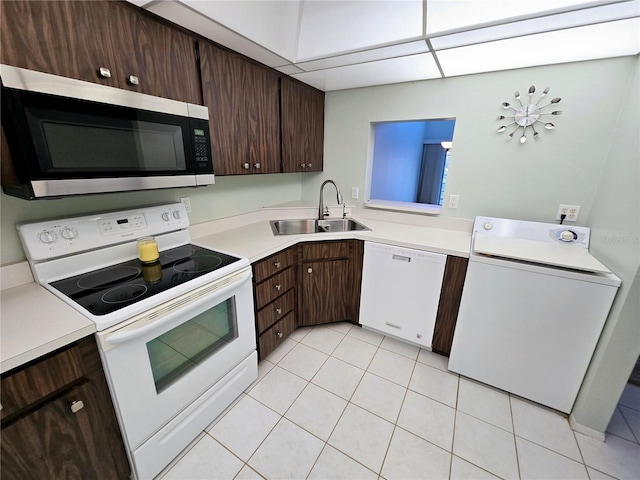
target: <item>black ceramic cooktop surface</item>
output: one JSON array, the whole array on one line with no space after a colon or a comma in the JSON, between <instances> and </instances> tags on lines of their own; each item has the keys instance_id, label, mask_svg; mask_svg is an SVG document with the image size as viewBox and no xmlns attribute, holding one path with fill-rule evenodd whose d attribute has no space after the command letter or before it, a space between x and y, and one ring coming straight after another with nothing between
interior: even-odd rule
<instances>
[{"instance_id":1,"label":"black ceramic cooktop surface","mask_svg":"<svg viewBox=\"0 0 640 480\"><path fill-rule=\"evenodd\" d=\"M160 252L159 261L152 264L143 264L137 259L132 260L54 282L50 285L95 315L104 315L140 301L240 260L239 258L193 245L189 244Z\"/></svg>"}]
</instances>

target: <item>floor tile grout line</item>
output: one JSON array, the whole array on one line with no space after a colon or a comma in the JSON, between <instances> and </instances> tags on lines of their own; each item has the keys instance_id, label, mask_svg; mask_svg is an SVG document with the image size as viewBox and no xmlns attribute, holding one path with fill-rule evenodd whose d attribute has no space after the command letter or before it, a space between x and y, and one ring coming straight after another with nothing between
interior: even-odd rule
<instances>
[{"instance_id":1,"label":"floor tile grout line","mask_svg":"<svg viewBox=\"0 0 640 480\"><path fill-rule=\"evenodd\" d=\"M621 406L616 406L616 409L619 410L620 414L628 427L631 433L635 440L635 443L640 444L640 439L632 427L631 424L624 413L624 411L619 407ZM630 409L634 411L636 410L632 409Z\"/></svg>"}]
</instances>

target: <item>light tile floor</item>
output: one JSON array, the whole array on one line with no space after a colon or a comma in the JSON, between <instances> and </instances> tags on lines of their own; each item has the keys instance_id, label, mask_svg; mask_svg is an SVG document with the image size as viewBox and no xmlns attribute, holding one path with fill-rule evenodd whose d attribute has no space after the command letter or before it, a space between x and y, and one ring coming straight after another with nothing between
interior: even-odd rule
<instances>
[{"instance_id":1,"label":"light tile floor","mask_svg":"<svg viewBox=\"0 0 640 480\"><path fill-rule=\"evenodd\" d=\"M447 358L345 323L299 329L264 361L259 364L259 379L189 447L161 476L163 480L230 479L387 479L623 479L640 479L640 387L628 385L613 416L604 443L571 430L565 416L492 388L447 372Z\"/></svg>"}]
</instances>

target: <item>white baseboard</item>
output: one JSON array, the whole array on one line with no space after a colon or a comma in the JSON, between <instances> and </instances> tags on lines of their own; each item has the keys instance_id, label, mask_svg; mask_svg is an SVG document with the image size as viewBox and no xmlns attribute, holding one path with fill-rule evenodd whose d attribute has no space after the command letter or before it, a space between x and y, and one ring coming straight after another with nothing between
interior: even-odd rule
<instances>
[{"instance_id":1,"label":"white baseboard","mask_svg":"<svg viewBox=\"0 0 640 480\"><path fill-rule=\"evenodd\" d=\"M580 424L576 421L574 416L572 413L569 418L570 427L575 431L583 434L603 442L605 441L605 434Z\"/></svg>"}]
</instances>

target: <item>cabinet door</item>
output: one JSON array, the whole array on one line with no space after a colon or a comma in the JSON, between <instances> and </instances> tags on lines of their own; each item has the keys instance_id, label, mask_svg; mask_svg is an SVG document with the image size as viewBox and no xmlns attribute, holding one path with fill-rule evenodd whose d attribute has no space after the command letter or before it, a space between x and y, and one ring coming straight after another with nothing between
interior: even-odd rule
<instances>
[{"instance_id":1,"label":"cabinet door","mask_svg":"<svg viewBox=\"0 0 640 480\"><path fill-rule=\"evenodd\" d=\"M335 260L302 263L302 274L301 313L298 320L300 326L304 326L345 321L353 321L353 313L352 289L353 283L351 261L347 259Z\"/></svg>"},{"instance_id":2,"label":"cabinet door","mask_svg":"<svg viewBox=\"0 0 640 480\"><path fill-rule=\"evenodd\" d=\"M120 87L152 95L198 104L203 102L200 88L199 71L196 58L196 40L187 34L158 22L136 11L130 6L107 2L110 6L108 21L109 38L113 45L115 61L114 69ZM130 80L131 74L140 81L136 86Z\"/></svg>"},{"instance_id":3,"label":"cabinet door","mask_svg":"<svg viewBox=\"0 0 640 480\"><path fill-rule=\"evenodd\" d=\"M267 69L254 64L240 56L204 42L199 42L200 62L204 104L208 106L210 114L209 120L215 175L230 175L280 172L279 104L278 85L278 75Z\"/></svg>"},{"instance_id":4,"label":"cabinet door","mask_svg":"<svg viewBox=\"0 0 640 480\"><path fill-rule=\"evenodd\" d=\"M191 36L160 23L137 11L131 6L108 1L2 1L2 63L58 75L141 92L153 95L194 103L202 103L195 49L195 41ZM106 78L98 75L101 67L109 69L112 77ZM131 75L138 77L139 85L133 85L129 80Z\"/></svg>"},{"instance_id":5,"label":"cabinet door","mask_svg":"<svg viewBox=\"0 0 640 480\"><path fill-rule=\"evenodd\" d=\"M313 88L300 83L284 75L281 79L281 111L282 133L282 163L284 172L323 171L324 103L324 93Z\"/></svg>"},{"instance_id":6,"label":"cabinet door","mask_svg":"<svg viewBox=\"0 0 640 480\"><path fill-rule=\"evenodd\" d=\"M3 480L15 479L22 480L33 478L45 479L95 479L118 478L118 471L112 457L105 453L109 452L109 446L91 382L85 382L42 404L37 408L24 416L18 417L15 421L2 426L1 460Z\"/></svg>"},{"instance_id":7,"label":"cabinet door","mask_svg":"<svg viewBox=\"0 0 640 480\"><path fill-rule=\"evenodd\" d=\"M468 265L468 259L460 257L448 256L446 263L433 338L432 351L449 356L453 339L462 293L465 278Z\"/></svg>"},{"instance_id":8,"label":"cabinet door","mask_svg":"<svg viewBox=\"0 0 640 480\"><path fill-rule=\"evenodd\" d=\"M111 5L107 2L55 1L2 1L0 6L2 10L1 21L1 41L2 63L91 82L98 82L111 86L117 86L117 78L101 78L98 74L99 67L114 68L115 61L108 30L103 27L108 21Z\"/></svg>"}]
</instances>

